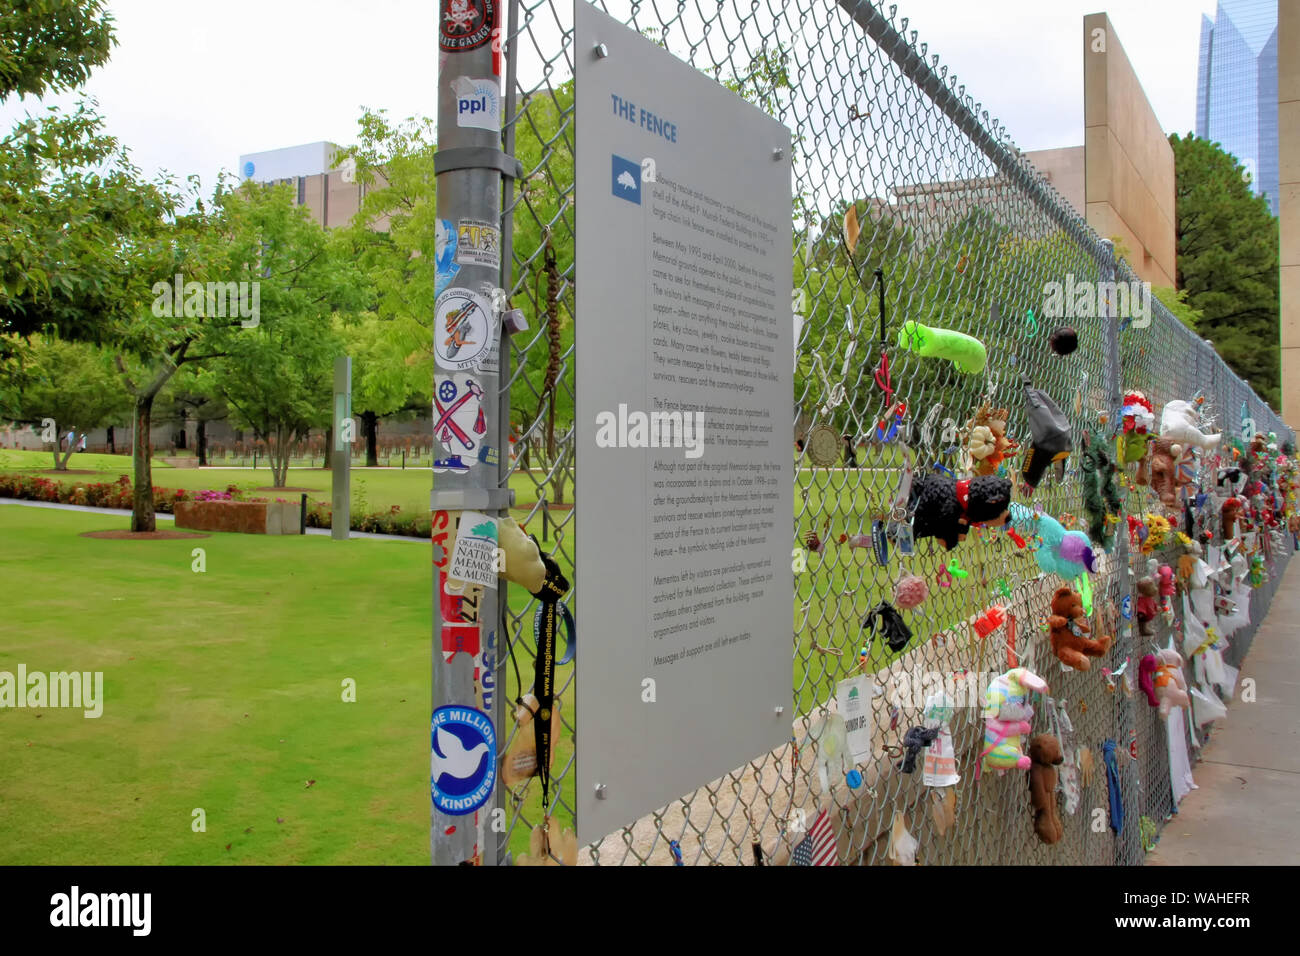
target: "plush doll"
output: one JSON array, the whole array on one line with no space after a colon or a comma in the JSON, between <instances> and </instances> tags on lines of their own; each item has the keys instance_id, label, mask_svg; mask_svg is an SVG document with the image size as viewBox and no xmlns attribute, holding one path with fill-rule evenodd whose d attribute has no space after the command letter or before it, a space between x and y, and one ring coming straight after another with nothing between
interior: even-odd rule
<instances>
[{"instance_id":1,"label":"plush doll","mask_svg":"<svg viewBox=\"0 0 1300 956\"><path fill-rule=\"evenodd\" d=\"M1236 536L1238 520L1242 515L1246 503L1244 499L1235 496L1226 500L1221 509L1221 515L1222 523L1221 527L1223 540L1228 541Z\"/></svg>"},{"instance_id":2,"label":"plush doll","mask_svg":"<svg viewBox=\"0 0 1300 956\"><path fill-rule=\"evenodd\" d=\"M1054 594L1051 603L1052 614L1048 619L1051 646L1054 654L1061 662L1072 668L1082 671L1090 670L1092 657L1102 658L1109 650L1113 639L1108 635L1095 640L1090 637L1090 630L1083 607L1082 598L1072 587L1059 587Z\"/></svg>"},{"instance_id":3,"label":"plush doll","mask_svg":"<svg viewBox=\"0 0 1300 956\"><path fill-rule=\"evenodd\" d=\"M1140 486L1148 483L1146 460L1149 443L1157 437L1150 431L1154 424L1153 406L1141 391L1133 391L1125 394L1121 411L1122 423L1122 433L1118 439L1119 462L1125 465L1137 463L1136 481Z\"/></svg>"},{"instance_id":4,"label":"plush doll","mask_svg":"<svg viewBox=\"0 0 1300 956\"><path fill-rule=\"evenodd\" d=\"M1169 439L1159 438L1150 443L1151 451L1149 483L1151 487L1165 508L1172 509L1177 508L1179 481L1177 462L1177 447Z\"/></svg>"},{"instance_id":5,"label":"plush doll","mask_svg":"<svg viewBox=\"0 0 1300 956\"><path fill-rule=\"evenodd\" d=\"M973 471L976 476L995 475L1010 450L1017 446L1005 436L1009 416L1007 409L991 409L986 403L977 412L971 422L968 444L968 451L974 463Z\"/></svg>"},{"instance_id":6,"label":"plush doll","mask_svg":"<svg viewBox=\"0 0 1300 956\"><path fill-rule=\"evenodd\" d=\"M1173 707L1187 707L1191 701L1181 669L1182 659L1176 650L1165 648L1159 652L1152 678L1153 690L1158 704L1160 717L1165 718Z\"/></svg>"},{"instance_id":7,"label":"plush doll","mask_svg":"<svg viewBox=\"0 0 1300 956\"><path fill-rule=\"evenodd\" d=\"M1122 507L1121 496L1115 482L1116 467L1106 449L1105 443L1091 441L1085 432L1080 463L1083 500L1089 523L1088 535L1106 551L1114 544L1115 527L1119 524Z\"/></svg>"},{"instance_id":8,"label":"plush doll","mask_svg":"<svg viewBox=\"0 0 1300 956\"><path fill-rule=\"evenodd\" d=\"M971 336L954 330L934 328L912 321L905 321L900 329L896 344L900 349L911 350L924 357L933 357L946 359L952 362L958 371L970 374L981 374L987 365L987 353L983 343Z\"/></svg>"},{"instance_id":9,"label":"plush doll","mask_svg":"<svg viewBox=\"0 0 1300 956\"><path fill-rule=\"evenodd\" d=\"M1050 574L1056 574L1066 581L1073 580L1086 571L1095 571L1097 567L1096 556L1088 536L1082 531L1065 529L1063 525L1049 514L1039 514L1019 503L1013 503L1010 507L1011 521L1022 534L1035 534L1042 540L1035 552L1035 558L1041 569Z\"/></svg>"},{"instance_id":10,"label":"plush doll","mask_svg":"<svg viewBox=\"0 0 1300 956\"><path fill-rule=\"evenodd\" d=\"M1031 443L1022 463L1022 479L1030 495L1041 480L1043 474L1050 465L1067 459L1072 449L1070 426L1061 410L1046 392L1030 386L1028 380L1024 382L1026 398L1026 409L1031 435Z\"/></svg>"},{"instance_id":11,"label":"plush doll","mask_svg":"<svg viewBox=\"0 0 1300 956\"><path fill-rule=\"evenodd\" d=\"M1176 593L1175 575L1172 567L1168 565L1162 565L1158 568L1157 577L1161 599L1160 604L1160 610L1167 624L1173 624L1173 608L1171 599Z\"/></svg>"},{"instance_id":12,"label":"plush doll","mask_svg":"<svg viewBox=\"0 0 1300 956\"><path fill-rule=\"evenodd\" d=\"M908 509L914 513L913 534L914 540L932 536L942 542L947 550L951 550L964 539L972 524L1000 525L1005 522L1011 495L1010 480L989 476L959 480L940 474L929 474L913 482Z\"/></svg>"},{"instance_id":13,"label":"plush doll","mask_svg":"<svg viewBox=\"0 0 1300 956\"><path fill-rule=\"evenodd\" d=\"M1135 614L1139 624L1139 635L1145 637L1153 637L1155 633L1153 623L1157 610L1157 598L1159 591L1158 584L1154 578L1148 576L1137 580L1137 588L1139 596L1137 600Z\"/></svg>"},{"instance_id":14,"label":"plush doll","mask_svg":"<svg viewBox=\"0 0 1300 956\"><path fill-rule=\"evenodd\" d=\"M1197 426L1197 415L1194 406L1189 402L1178 400L1167 402L1162 411L1160 427L1160 437L1182 446L1195 446L1211 452L1218 447L1222 438L1221 434L1206 435Z\"/></svg>"},{"instance_id":15,"label":"plush doll","mask_svg":"<svg viewBox=\"0 0 1300 956\"><path fill-rule=\"evenodd\" d=\"M1064 832L1058 809L1056 792L1058 775L1056 767L1065 761L1058 739L1053 734L1041 733L1030 738L1029 757L1031 761L1029 783L1034 819L1034 828L1037 835L1044 844L1053 845L1063 838Z\"/></svg>"},{"instance_id":16,"label":"plush doll","mask_svg":"<svg viewBox=\"0 0 1300 956\"><path fill-rule=\"evenodd\" d=\"M1032 761L1021 749L1021 735L1030 732L1034 709L1029 700L1030 692L1046 693L1048 686L1044 680L1023 667L1016 667L1000 675L991 682L986 692L983 714L985 721L984 747L981 753L981 768L1004 770L1009 769L1028 769Z\"/></svg>"},{"instance_id":17,"label":"plush doll","mask_svg":"<svg viewBox=\"0 0 1300 956\"><path fill-rule=\"evenodd\" d=\"M1146 696L1149 706L1154 707L1158 706L1159 702L1154 683L1154 676L1160 665L1159 659L1154 654L1147 654L1141 660L1139 666L1139 688Z\"/></svg>"}]
</instances>

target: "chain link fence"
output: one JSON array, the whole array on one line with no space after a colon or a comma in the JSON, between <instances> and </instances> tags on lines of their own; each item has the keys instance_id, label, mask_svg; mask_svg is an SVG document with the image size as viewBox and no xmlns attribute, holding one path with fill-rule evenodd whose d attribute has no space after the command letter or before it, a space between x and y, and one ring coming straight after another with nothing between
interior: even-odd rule
<instances>
[{"instance_id":1,"label":"chain link fence","mask_svg":"<svg viewBox=\"0 0 1300 956\"><path fill-rule=\"evenodd\" d=\"M928 49L898 10L855 0L738 3L606 2L597 5L786 123L794 132L796 367L790 437L798 468L791 543L796 555L791 632L796 710L790 742L579 852L584 865L784 863L823 809L830 815L840 863L886 863L897 827L916 838L918 862L1134 864L1174 807L1164 723L1122 677L1125 661L1134 685L1140 658L1171 635L1163 620L1154 638L1140 636L1121 610L1151 558L1176 562L1176 550L1130 553L1125 516L1161 511L1150 489L1121 471L1122 511L1114 548L1092 577L1094 634L1115 637L1113 649L1088 672L1066 670L1052 656L1045 627L1058 578L1046 574L1004 529L978 529L952 552L927 539L881 563L870 545L871 530L897 492L906 441L919 476L937 470L969 474L968 435L978 409L1005 410L1008 438L1029 445L1024 382L1051 395L1068 417L1075 444L1064 470L1015 500L1086 528L1079 453L1083 438L1112 449L1122 393L1139 388L1154 403L1201 398L1203 419L1235 437L1243 405L1259 430L1293 443L1294 435L1206 344L1157 301L1123 303L1132 272L1018 152L1004 129ZM503 286L531 329L512 338L501 376L520 450L513 473L535 502L515 514L566 570L574 564L573 452L574 282L572 8L563 0L516 0L508 7L505 149L520 159L525 175L505 188ZM984 688L1015 659L1048 680L1052 705L1040 701L1034 731L1054 730L1093 756L1077 804L1062 811L1064 839L1048 847L1035 838L1024 772L978 774ZM556 680L561 720L550 805L542 808L536 778L497 793L509 824L499 836L501 855L528 850L532 829L549 816L552 835L571 821L576 691L571 665ZM923 675L939 675L959 691L950 726L960 783L937 789L898 769L906 731L922 723L922 700L898 691ZM860 786L818 772L826 756L820 735L842 679L874 674L872 755L858 764ZM906 320L974 335L987 346L988 368L976 375L899 346L899 328ZM929 598L903 616L914 638L896 653L863 631L863 620L907 572L927 580ZM532 669L534 602L512 590L504 616L502 657L509 702ZM837 467L813 467L801 440L821 424L845 438L845 459ZM1103 745L1114 740L1126 823L1118 835L1110 829ZM1251 595L1251 622L1262 619L1289 552L1289 540L1273 547L1265 584ZM1069 309L1071 287L1099 290L1094 303L1060 319L1050 297L1059 282ZM970 622L996 603L1011 620L984 639L974 638ZM1049 333L1066 322L1078 332L1078 350L1063 357L1048 346ZM1234 634L1227 659L1240 664L1255 624ZM846 216L861 226L855 245L843 238ZM1014 479L1020 464L1012 452L1001 471ZM897 422L895 441L874 439ZM506 749L520 731L507 720ZM877 295L884 280L884 333Z\"/></svg>"}]
</instances>

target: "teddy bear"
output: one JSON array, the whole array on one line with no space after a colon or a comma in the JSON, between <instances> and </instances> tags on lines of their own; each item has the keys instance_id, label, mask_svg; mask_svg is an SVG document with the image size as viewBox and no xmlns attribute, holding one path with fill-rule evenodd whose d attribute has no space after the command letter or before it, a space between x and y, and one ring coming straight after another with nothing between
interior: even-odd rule
<instances>
[{"instance_id":1,"label":"teddy bear","mask_svg":"<svg viewBox=\"0 0 1300 956\"><path fill-rule=\"evenodd\" d=\"M1157 599L1159 592L1159 587L1154 577L1146 576L1137 581L1138 596L1135 613L1139 624L1139 636L1150 637L1156 636L1153 622L1157 612Z\"/></svg>"},{"instance_id":2,"label":"teddy bear","mask_svg":"<svg viewBox=\"0 0 1300 956\"><path fill-rule=\"evenodd\" d=\"M1166 509L1176 509L1178 502L1178 489L1191 481L1179 467L1179 453L1178 446L1168 439L1160 438L1151 442L1151 455L1149 469L1149 483L1151 488L1157 495Z\"/></svg>"},{"instance_id":3,"label":"teddy bear","mask_svg":"<svg viewBox=\"0 0 1300 956\"><path fill-rule=\"evenodd\" d=\"M1147 654L1142 660L1139 667L1139 685L1151 706L1158 707L1160 716L1165 719L1173 707L1186 707L1191 703L1181 668L1182 660L1176 649L1164 648L1156 655Z\"/></svg>"},{"instance_id":4,"label":"teddy bear","mask_svg":"<svg viewBox=\"0 0 1300 956\"><path fill-rule=\"evenodd\" d=\"M1011 482L1007 479L988 476L959 480L940 474L923 475L912 485L908 509L914 513L913 540L929 537L937 538L950 551L965 538L972 524L999 525L1005 523L1011 501Z\"/></svg>"},{"instance_id":5,"label":"teddy bear","mask_svg":"<svg viewBox=\"0 0 1300 956\"><path fill-rule=\"evenodd\" d=\"M968 442L968 451L974 463L973 471L976 476L994 476L1010 450L1017 446L1005 436L1009 416L1007 409L991 409L986 403L976 413L971 423Z\"/></svg>"},{"instance_id":6,"label":"teddy bear","mask_svg":"<svg viewBox=\"0 0 1300 956\"><path fill-rule=\"evenodd\" d=\"M1060 841L1064 835L1063 827L1058 810L1056 793L1058 773L1056 767L1064 762L1064 756L1058 739L1053 734L1041 733L1033 736L1030 741L1028 755L1031 762L1029 777L1029 786L1034 819L1034 831L1044 844L1052 845Z\"/></svg>"},{"instance_id":7,"label":"teddy bear","mask_svg":"<svg viewBox=\"0 0 1300 956\"><path fill-rule=\"evenodd\" d=\"M993 679L986 691L983 715L985 722L984 746L979 767L1000 770L1030 768L1031 760L1021 749L1021 735L1030 732L1034 709L1029 700L1029 692L1047 693L1047 682L1024 667L1016 667Z\"/></svg>"},{"instance_id":8,"label":"teddy bear","mask_svg":"<svg viewBox=\"0 0 1300 956\"><path fill-rule=\"evenodd\" d=\"M1103 657L1108 651L1112 642L1112 636L1104 636L1098 639L1089 638L1090 630L1083 608L1082 598L1077 591L1068 586L1058 588L1053 595L1051 603L1052 614L1049 618L1050 641L1054 655L1069 667L1082 671L1090 670L1092 657Z\"/></svg>"}]
</instances>

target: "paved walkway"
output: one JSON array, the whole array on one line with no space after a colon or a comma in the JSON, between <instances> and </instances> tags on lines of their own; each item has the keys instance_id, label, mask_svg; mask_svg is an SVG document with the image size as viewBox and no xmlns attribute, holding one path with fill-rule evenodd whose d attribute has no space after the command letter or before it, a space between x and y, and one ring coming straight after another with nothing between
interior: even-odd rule
<instances>
[{"instance_id":1,"label":"paved walkway","mask_svg":"<svg viewBox=\"0 0 1300 956\"><path fill-rule=\"evenodd\" d=\"M1167 824L1155 850L1147 858L1148 865L1294 865L1300 862L1300 558L1292 559L1266 618L1256 634L1239 676L1256 680L1257 700L1252 703L1235 700L1203 750L1203 760L1192 769L1198 789L1185 796L1178 814Z\"/></svg>"},{"instance_id":2,"label":"paved walkway","mask_svg":"<svg viewBox=\"0 0 1300 956\"><path fill-rule=\"evenodd\" d=\"M30 501L4 498L0 498L0 505L12 505L108 515L129 516L133 513L125 509L100 508L59 503ZM354 530L350 532L349 538L365 538L392 541L425 542L429 540L421 537L360 532ZM325 528L306 528L306 534L329 536L332 530ZM155 521L172 521L175 517L171 514L155 512Z\"/></svg>"}]
</instances>

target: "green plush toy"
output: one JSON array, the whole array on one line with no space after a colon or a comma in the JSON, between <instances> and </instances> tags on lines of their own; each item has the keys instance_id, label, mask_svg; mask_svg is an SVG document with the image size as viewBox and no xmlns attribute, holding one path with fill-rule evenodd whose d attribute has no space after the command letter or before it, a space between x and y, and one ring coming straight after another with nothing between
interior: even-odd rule
<instances>
[{"instance_id":1,"label":"green plush toy","mask_svg":"<svg viewBox=\"0 0 1300 956\"><path fill-rule=\"evenodd\" d=\"M987 363L987 354L984 344L974 337L952 330L929 327L913 321L906 321L900 330L897 342L898 348L911 350L924 357L944 358L950 360L959 371L970 374L983 373Z\"/></svg>"}]
</instances>

